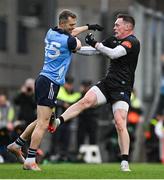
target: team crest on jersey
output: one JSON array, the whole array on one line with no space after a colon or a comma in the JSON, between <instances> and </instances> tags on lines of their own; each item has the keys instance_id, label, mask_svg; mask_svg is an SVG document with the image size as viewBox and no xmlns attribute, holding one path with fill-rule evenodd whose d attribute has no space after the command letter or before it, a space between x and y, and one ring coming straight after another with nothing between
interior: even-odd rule
<instances>
[{"instance_id":1,"label":"team crest on jersey","mask_svg":"<svg viewBox=\"0 0 164 180\"><path fill-rule=\"evenodd\" d=\"M128 48L132 48L132 43L129 41L126 41L122 42L122 45L128 47Z\"/></svg>"}]
</instances>

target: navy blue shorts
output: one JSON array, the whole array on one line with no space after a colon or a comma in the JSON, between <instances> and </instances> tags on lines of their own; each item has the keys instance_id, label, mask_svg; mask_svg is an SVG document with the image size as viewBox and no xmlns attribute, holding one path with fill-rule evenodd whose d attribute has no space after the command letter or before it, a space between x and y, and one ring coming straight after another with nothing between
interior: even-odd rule
<instances>
[{"instance_id":1,"label":"navy blue shorts","mask_svg":"<svg viewBox=\"0 0 164 180\"><path fill-rule=\"evenodd\" d=\"M37 105L46 106L51 107L51 108L55 107L56 103L56 99L60 86L56 84L46 77L42 75L39 75L35 82L35 98Z\"/></svg>"},{"instance_id":2,"label":"navy blue shorts","mask_svg":"<svg viewBox=\"0 0 164 180\"><path fill-rule=\"evenodd\" d=\"M130 104L130 100L131 92L126 90L116 90L115 88L109 87L105 81L101 81L96 84L96 85L101 91L103 93L107 100L107 103L110 103L111 105L116 102L119 101L124 101L128 103L129 104Z\"/></svg>"}]
</instances>

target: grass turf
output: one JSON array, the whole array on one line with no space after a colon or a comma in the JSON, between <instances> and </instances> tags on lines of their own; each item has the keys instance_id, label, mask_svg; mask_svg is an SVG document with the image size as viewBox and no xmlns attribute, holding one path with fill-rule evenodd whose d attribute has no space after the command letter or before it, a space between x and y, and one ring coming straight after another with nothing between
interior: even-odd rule
<instances>
[{"instance_id":1,"label":"grass turf","mask_svg":"<svg viewBox=\"0 0 164 180\"><path fill-rule=\"evenodd\" d=\"M19 164L0 164L0 179L164 179L164 165L158 164L144 164L140 163L136 164L131 164L131 166L130 166L132 170L131 172L122 172L118 169L120 165L115 163L101 164L70 164L66 163L68 164L51 164L41 165L42 171L38 172L23 170L22 171L22 166Z\"/></svg>"}]
</instances>

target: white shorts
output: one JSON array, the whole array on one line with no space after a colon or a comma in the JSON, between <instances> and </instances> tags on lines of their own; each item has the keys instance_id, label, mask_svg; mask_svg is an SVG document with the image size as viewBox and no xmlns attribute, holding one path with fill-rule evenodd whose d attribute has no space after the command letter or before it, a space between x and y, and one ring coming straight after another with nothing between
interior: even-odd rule
<instances>
[{"instance_id":1,"label":"white shorts","mask_svg":"<svg viewBox=\"0 0 164 180\"><path fill-rule=\"evenodd\" d=\"M96 94L97 98L97 105L99 105L107 103L107 99L106 98L99 88L96 86L92 86L90 90L91 90ZM115 102L112 106L113 115L114 113L117 109L122 109L128 112L129 108L129 104L127 102L123 101L119 101Z\"/></svg>"},{"instance_id":2,"label":"white shorts","mask_svg":"<svg viewBox=\"0 0 164 180\"><path fill-rule=\"evenodd\" d=\"M113 115L115 111L119 109L125 110L127 113L129 109L129 104L127 102L123 101L118 101L116 102L112 105L112 109L113 113Z\"/></svg>"},{"instance_id":3,"label":"white shorts","mask_svg":"<svg viewBox=\"0 0 164 180\"><path fill-rule=\"evenodd\" d=\"M97 98L97 105L99 105L107 103L106 97L104 95L101 91L97 86L94 86L89 89L91 90L96 94Z\"/></svg>"}]
</instances>

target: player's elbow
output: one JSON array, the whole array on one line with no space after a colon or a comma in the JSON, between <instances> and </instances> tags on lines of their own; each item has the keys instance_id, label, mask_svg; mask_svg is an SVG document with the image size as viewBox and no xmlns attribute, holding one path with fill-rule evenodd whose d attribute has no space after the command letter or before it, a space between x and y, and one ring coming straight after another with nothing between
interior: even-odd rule
<instances>
[{"instance_id":1,"label":"player's elbow","mask_svg":"<svg viewBox=\"0 0 164 180\"><path fill-rule=\"evenodd\" d=\"M116 59L116 56L114 55L109 54L111 55L106 55L107 57L111 59L111 60Z\"/></svg>"},{"instance_id":2,"label":"player's elbow","mask_svg":"<svg viewBox=\"0 0 164 180\"><path fill-rule=\"evenodd\" d=\"M81 41L77 38L76 37L77 46L76 44L76 49L74 50L80 50L80 49L82 46Z\"/></svg>"},{"instance_id":3,"label":"player's elbow","mask_svg":"<svg viewBox=\"0 0 164 180\"><path fill-rule=\"evenodd\" d=\"M109 55L108 56L111 60L116 59L119 57L116 53L112 53Z\"/></svg>"}]
</instances>

